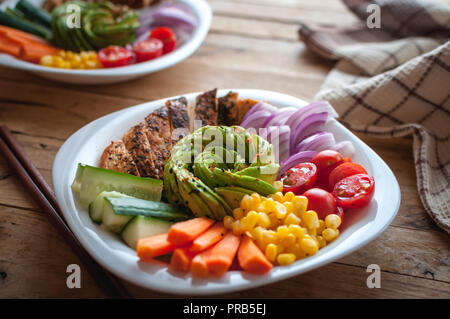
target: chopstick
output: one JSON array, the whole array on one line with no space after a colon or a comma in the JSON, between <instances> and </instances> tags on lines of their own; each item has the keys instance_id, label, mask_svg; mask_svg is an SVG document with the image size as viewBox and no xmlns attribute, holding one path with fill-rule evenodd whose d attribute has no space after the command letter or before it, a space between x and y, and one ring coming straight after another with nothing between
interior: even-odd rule
<instances>
[{"instance_id":1,"label":"chopstick","mask_svg":"<svg viewBox=\"0 0 450 319\"><path fill-rule=\"evenodd\" d=\"M64 240L74 251L93 278L109 298L130 298L129 293L116 278L105 270L88 254L62 218L62 214L53 192L40 173L27 156L22 148L12 135L7 126L0 126L0 150L9 164L18 175L26 189L30 192L33 198L39 206L46 214L50 222L57 230Z\"/></svg>"}]
</instances>

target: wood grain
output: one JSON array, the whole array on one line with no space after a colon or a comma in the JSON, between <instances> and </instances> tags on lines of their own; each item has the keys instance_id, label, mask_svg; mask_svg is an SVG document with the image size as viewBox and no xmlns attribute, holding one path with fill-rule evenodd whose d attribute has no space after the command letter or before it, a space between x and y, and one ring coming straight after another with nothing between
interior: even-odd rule
<instances>
[{"instance_id":1,"label":"wood grain","mask_svg":"<svg viewBox=\"0 0 450 319\"><path fill-rule=\"evenodd\" d=\"M27 153L50 184L53 160L59 148L68 137L84 125L101 116L136 104L180 94L217 88L256 88L276 91L312 101L334 63L312 54L297 38L298 22L309 22L342 25L356 21L354 16L337 0L308 1L286 0L210 0L214 15L211 29L205 41L195 54L178 65L133 81L118 84L94 86L64 84L42 79L26 72L0 67L0 124L8 125ZM450 298L450 243L447 235L437 228L423 208L417 193L411 138L379 139L361 134L356 134L381 156L395 173L401 187L402 203L396 218L383 234L363 248L333 263L299 276L263 287L236 293L216 296L224 298ZM0 155L0 298L103 298L102 294L89 276L82 271L82 289L68 289L65 284L67 265L79 262L26 193L18 180ZM381 289L369 289L366 285L367 274L366 267L370 264L379 264L382 271ZM164 294L125 284L136 298L184 297Z\"/></svg>"}]
</instances>

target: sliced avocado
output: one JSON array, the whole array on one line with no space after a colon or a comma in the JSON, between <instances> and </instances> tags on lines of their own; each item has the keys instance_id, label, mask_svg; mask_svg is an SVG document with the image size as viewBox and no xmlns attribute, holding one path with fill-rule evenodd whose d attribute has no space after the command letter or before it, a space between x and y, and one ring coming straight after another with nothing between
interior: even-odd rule
<instances>
[{"instance_id":1,"label":"sliced avocado","mask_svg":"<svg viewBox=\"0 0 450 319\"><path fill-rule=\"evenodd\" d=\"M235 173L238 175L244 176L249 176L260 179L270 184L273 184L276 178L280 168L281 167L277 164L268 164L270 165L249 167Z\"/></svg>"},{"instance_id":2,"label":"sliced avocado","mask_svg":"<svg viewBox=\"0 0 450 319\"><path fill-rule=\"evenodd\" d=\"M242 199L245 195L250 195L255 192L254 191L239 187L217 187L215 190L220 196L224 198L224 199L232 209L234 209L240 207L240 203Z\"/></svg>"},{"instance_id":3,"label":"sliced avocado","mask_svg":"<svg viewBox=\"0 0 450 319\"><path fill-rule=\"evenodd\" d=\"M270 184L259 178L248 176L240 175L227 171L223 172L218 169L214 169L214 175L224 183L227 185L233 185L242 187L251 190L260 194L264 196L275 193L276 191L275 187L271 184Z\"/></svg>"}]
</instances>

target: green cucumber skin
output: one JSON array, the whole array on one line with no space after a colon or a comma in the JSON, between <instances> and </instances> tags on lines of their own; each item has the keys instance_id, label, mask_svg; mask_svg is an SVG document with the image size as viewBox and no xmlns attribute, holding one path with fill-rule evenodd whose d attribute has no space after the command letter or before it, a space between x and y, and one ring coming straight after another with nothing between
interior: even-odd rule
<instances>
[{"instance_id":1,"label":"green cucumber skin","mask_svg":"<svg viewBox=\"0 0 450 319\"><path fill-rule=\"evenodd\" d=\"M174 223L150 217L140 216L134 217L124 226L120 235L123 241L130 247L134 249L136 248L136 243L139 239L152 236L163 233L167 232Z\"/></svg>"},{"instance_id":2,"label":"green cucumber skin","mask_svg":"<svg viewBox=\"0 0 450 319\"><path fill-rule=\"evenodd\" d=\"M124 227L133 217L134 216L114 214L115 213L112 206L106 201L105 200L103 211L102 227L103 226L107 229L115 233L120 234Z\"/></svg>"},{"instance_id":3,"label":"green cucumber skin","mask_svg":"<svg viewBox=\"0 0 450 319\"><path fill-rule=\"evenodd\" d=\"M105 199L111 206L113 209L115 214L122 215L135 216L142 215L140 216L152 217L169 221L178 221L185 220L189 218L189 216L181 212L175 207L169 204L164 203L160 202L150 201L132 197L112 197L106 196Z\"/></svg>"},{"instance_id":4,"label":"green cucumber skin","mask_svg":"<svg viewBox=\"0 0 450 319\"><path fill-rule=\"evenodd\" d=\"M133 175L121 173L106 169L85 165L79 164L77 175L71 188L76 192L79 188L79 198L82 205L87 208L90 203L95 200L96 196L103 191L115 191L146 200L160 201L163 187L163 182L152 178L138 177Z\"/></svg>"}]
</instances>

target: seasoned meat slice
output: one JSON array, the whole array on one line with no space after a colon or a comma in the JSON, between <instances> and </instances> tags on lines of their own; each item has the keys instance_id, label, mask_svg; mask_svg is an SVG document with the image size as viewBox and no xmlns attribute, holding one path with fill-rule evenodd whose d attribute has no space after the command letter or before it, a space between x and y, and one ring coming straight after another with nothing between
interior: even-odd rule
<instances>
[{"instance_id":1,"label":"seasoned meat slice","mask_svg":"<svg viewBox=\"0 0 450 319\"><path fill-rule=\"evenodd\" d=\"M257 103L258 103L258 101L251 99L239 99L237 105L238 112L237 123L236 125L240 125L245 115L250 109L252 107Z\"/></svg>"},{"instance_id":2,"label":"seasoned meat slice","mask_svg":"<svg viewBox=\"0 0 450 319\"><path fill-rule=\"evenodd\" d=\"M184 96L176 99L166 101L166 106L168 110L169 114L172 142L174 144L180 139L189 134L189 120L187 104L187 100Z\"/></svg>"},{"instance_id":3,"label":"seasoned meat slice","mask_svg":"<svg viewBox=\"0 0 450 319\"><path fill-rule=\"evenodd\" d=\"M126 148L122 140L118 140L116 141L112 141L110 145L106 147L101 157L100 167L120 172L139 176L136 164L132 155Z\"/></svg>"},{"instance_id":4,"label":"seasoned meat slice","mask_svg":"<svg viewBox=\"0 0 450 319\"><path fill-rule=\"evenodd\" d=\"M218 99L218 121L219 125L226 125L228 126L233 125L237 125L241 122L238 122L238 110L237 106L238 98L238 93L233 93L235 92L230 91L227 95Z\"/></svg>"},{"instance_id":5,"label":"seasoned meat slice","mask_svg":"<svg viewBox=\"0 0 450 319\"><path fill-rule=\"evenodd\" d=\"M195 115L196 120L202 120L202 126L209 125L217 125L218 121L218 109L216 93L217 93L217 89L212 90L199 95L196 98L195 111L196 117Z\"/></svg>"},{"instance_id":6,"label":"seasoned meat slice","mask_svg":"<svg viewBox=\"0 0 450 319\"><path fill-rule=\"evenodd\" d=\"M125 146L132 155L136 163L140 176L147 177L151 177L156 178L160 172L156 170L154 163L154 157L151 145L147 137L147 131L145 123L139 123L139 124L130 129L124 136L123 139Z\"/></svg>"},{"instance_id":7,"label":"seasoned meat slice","mask_svg":"<svg viewBox=\"0 0 450 319\"><path fill-rule=\"evenodd\" d=\"M149 114L145 119L148 140L151 146L151 150L153 154L155 171L159 179L163 179L164 166L166 161L170 156L170 152L172 148L171 130L168 109L164 106Z\"/></svg>"}]
</instances>

